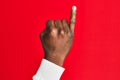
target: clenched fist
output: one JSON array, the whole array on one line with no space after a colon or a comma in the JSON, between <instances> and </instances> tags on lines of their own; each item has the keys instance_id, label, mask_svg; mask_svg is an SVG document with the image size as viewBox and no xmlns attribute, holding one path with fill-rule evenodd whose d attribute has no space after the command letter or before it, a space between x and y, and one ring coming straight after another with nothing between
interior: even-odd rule
<instances>
[{"instance_id":1,"label":"clenched fist","mask_svg":"<svg viewBox=\"0 0 120 80\"><path fill-rule=\"evenodd\" d=\"M76 7L74 6L73 5L72 10L70 24L68 24L67 20L63 19L64 20L55 20L57 21L49 20L46 24L46 29L42 32L40 36L42 43L43 48L45 53L45 59L46 59L60 66L62 66L66 57L68 54L71 48L73 40L74 34L74 28L76 20Z\"/></svg>"}]
</instances>

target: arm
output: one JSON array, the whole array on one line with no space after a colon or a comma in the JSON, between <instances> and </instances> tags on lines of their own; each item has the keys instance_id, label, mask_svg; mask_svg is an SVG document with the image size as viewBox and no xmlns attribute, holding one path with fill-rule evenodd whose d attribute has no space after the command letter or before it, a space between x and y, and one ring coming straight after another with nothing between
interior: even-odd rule
<instances>
[{"instance_id":1,"label":"arm","mask_svg":"<svg viewBox=\"0 0 120 80\"><path fill-rule=\"evenodd\" d=\"M50 79L55 80L59 80L62 74L65 69L49 61L45 59L42 59L41 65L40 66L36 74L35 75L34 77L33 75L33 80L52 80Z\"/></svg>"},{"instance_id":2,"label":"arm","mask_svg":"<svg viewBox=\"0 0 120 80\"><path fill-rule=\"evenodd\" d=\"M74 33L74 29L76 17L76 9L75 5L72 9L71 20L70 19L70 24L68 24L67 20L63 19L64 20L60 20L52 21L54 20L49 20L46 25L46 29L42 32L40 37L42 42L42 44L45 54L44 59L42 61L40 68L39 68L37 73L36 74L33 78L33 80L48 80L50 79L55 80L59 80L64 70L64 68L62 68L64 62L66 57L68 54L72 46L73 39Z\"/></svg>"}]
</instances>

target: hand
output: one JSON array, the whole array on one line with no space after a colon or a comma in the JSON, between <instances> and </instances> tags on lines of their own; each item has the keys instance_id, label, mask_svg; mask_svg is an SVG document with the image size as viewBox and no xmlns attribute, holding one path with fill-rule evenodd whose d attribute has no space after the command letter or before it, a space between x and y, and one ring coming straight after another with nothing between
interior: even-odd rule
<instances>
[{"instance_id":1,"label":"hand","mask_svg":"<svg viewBox=\"0 0 120 80\"><path fill-rule=\"evenodd\" d=\"M74 32L74 28L76 20L76 7L74 6L73 5L72 10L70 24L68 24L67 20L63 19L62 21L58 20L54 21L53 20L49 20L46 25L46 29L42 32L40 37L41 39L45 54L45 59L46 59L60 66L62 66L66 57L68 54L71 48L73 40Z\"/></svg>"}]
</instances>

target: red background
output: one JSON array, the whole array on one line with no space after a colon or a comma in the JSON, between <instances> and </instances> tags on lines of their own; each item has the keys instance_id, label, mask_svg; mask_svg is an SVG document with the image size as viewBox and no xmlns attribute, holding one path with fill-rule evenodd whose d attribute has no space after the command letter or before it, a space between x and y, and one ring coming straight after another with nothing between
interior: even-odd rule
<instances>
[{"instance_id":1,"label":"red background","mask_svg":"<svg viewBox=\"0 0 120 80\"><path fill-rule=\"evenodd\" d=\"M32 80L32 77L36 72L39 66L44 53L39 38L39 33L45 28L45 24L48 19L54 19L52 20L67 18L69 21L71 6L76 4L77 8L77 21L75 29L75 37L73 46L71 51L65 62L64 66L66 70L63 75L62 74L61 80L120 80L120 1L118 0L1 0L0 3L0 80Z\"/></svg>"}]
</instances>

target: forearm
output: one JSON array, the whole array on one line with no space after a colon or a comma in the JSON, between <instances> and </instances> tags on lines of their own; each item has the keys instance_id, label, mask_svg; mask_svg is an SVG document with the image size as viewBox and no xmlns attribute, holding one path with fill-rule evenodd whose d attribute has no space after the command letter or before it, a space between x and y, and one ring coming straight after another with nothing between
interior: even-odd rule
<instances>
[{"instance_id":1,"label":"forearm","mask_svg":"<svg viewBox=\"0 0 120 80\"><path fill-rule=\"evenodd\" d=\"M65 69L64 68L57 65L45 59L42 59L41 64L37 72L33 77L33 80L52 80L50 79L55 80L59 80Z\"/></svg>"}]
</instances>

